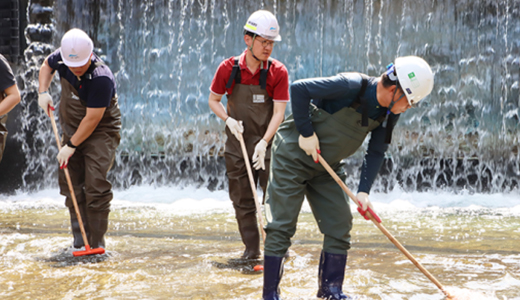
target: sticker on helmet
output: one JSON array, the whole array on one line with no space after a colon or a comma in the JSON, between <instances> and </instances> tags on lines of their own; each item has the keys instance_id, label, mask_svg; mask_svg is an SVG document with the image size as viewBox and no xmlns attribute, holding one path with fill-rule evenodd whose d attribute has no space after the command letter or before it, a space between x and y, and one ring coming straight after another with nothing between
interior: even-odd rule
<instances>
[{"instance_id":1,"label":"sticker on helmet","mask_svg":"<svg viewBox=\"0 0 520 300\"><path fill-rule=\"evenodd\" d=\"M408 76L412 85L414 88L418 88L420 85L420 83L415 75L415 73L414 72L410 72L409 74L408 72Z\"/></svg>"},{"instance_id":2,"label":"sticker on helmet","mask_svg":"<svg viewBox=\"0 0 520 300\"><path fill-rule=\"evenodd\" d=\"M256 29L256 26L253 25L248 23L249 24L247 24L244 26L251 30L256 31L257 27Z\"/></svg>"}]
</instances>

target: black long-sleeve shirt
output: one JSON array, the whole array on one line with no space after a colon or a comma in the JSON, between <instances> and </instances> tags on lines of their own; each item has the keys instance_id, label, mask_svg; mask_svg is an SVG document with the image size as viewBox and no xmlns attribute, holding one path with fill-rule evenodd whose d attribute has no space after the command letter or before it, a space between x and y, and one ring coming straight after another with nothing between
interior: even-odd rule
<instances>
[{"instance_id":1,"label":"black long-sleeve shirt","mask_svg":"<svg viewBox=\"0 0 520 300\"><path fill-rule=\"evenodd\" d=\"M290 89L292 110L295 124L300 134L305 137L311 136L314 132L311 121L309 111L309 105L311 102L317 106L332 114L345 107L350 107L356 99L362 84L362 76L358 73L341 73L332 77L315 78L299 80L291 84ZM388 144L385 143L386 129L381 125L372 131L367 151L361 169L361 177L358 192L364 192L369 193L372 185L380 169L384 159L384 154L388 148ZM387 108L381 106L377 100L377 85L380 79L375 77L369 77L368 83L363 97L368 105L368 117L372 119L377 119L381 116L387 113ZM390 119L394 124L398 121L399 115L394 115ZM361 106L356 110L361 113Z\"/></svg>"}]
</instances>

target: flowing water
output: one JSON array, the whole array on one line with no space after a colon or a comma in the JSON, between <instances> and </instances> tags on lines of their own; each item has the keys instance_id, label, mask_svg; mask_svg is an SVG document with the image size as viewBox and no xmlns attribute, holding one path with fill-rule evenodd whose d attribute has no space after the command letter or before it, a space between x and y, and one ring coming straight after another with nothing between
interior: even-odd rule
<instances>
[{"instance_id":1,"label":"flowing water","mask_svg":"<svg viewBox=\"0 0 520 300\"><path fill-rule=\"evenodd\" d=\"M0 202L0 298L5 299L261 299L262 275L245 268L224 268L228 260L239 257L243 250L230 202L225 191L213 192L196 188L147 188L142 187L116 192L107 239L107 255L76 258L61 252L72 243L67 212L57 190L44 190L38 193L11 196ZM383 219L383 224L447 290L463 299L520 299L520 207L515 195L428 195L417 193L394 192L373 195L376 210ZM439 289L412 264L374 225L355 214L353 236L344 286L345 291L364 299L445 299ZM309 208L304 205L281 285L283 299L316 299L318 262L322 239ZM437 206L427 205L436 199Z\"/></svg>"},{"instance_id":2,"label":"flowing water","mask_svg":"<svg viewBox=\"0 0 520 300\"><path fill-rule=\"evenodd\" d=\"M156 186L197 183L215 190L227 187L222 155L225 140L224 125L210 110L207 104L210 82L221 60L241 53L245 49L242 33L247 17L256 9L268 9L275 13L279 21L283 40L275 45L272 56L287 65L291 81L303 78L332 75L347 71L357 71L378 77L397 56L420 55L429 62L435 74L435 85L432 94L416 108L403 115L395 131L382 176L374 183L374 191L390 191L397 186L407 191L442 191L499 192L515 190L520 182L520 160L518 148L520 123L520 58L520 1L502 0L442 0L438 1L382 0L271 0L255 1L233 0L74 0L29 0L28 18L32 31L41 31L42 35L28 34L24 60L19 69L23 86L18 125L11 131L20 151L16 174L21 190L35 190L56 185L54 159L57 151L48 119L36 104L37 74L44 56L59 47L60 37L71 27L83 28L93 38L97 52L116 75L123 124L121 144L117 151L114 171L110 175L116 187L125 188L140 184ZM359 168L365 147L349 160L351 168ZM50 92L58 103L60 89L58 81L53 81ZM352 171L347 183L357 185L359 171ZM43 32L52 31L52 39L43 40ZM0 187L7 194L13 190Z\"/></svg>"},{"instance_id":3,"label":"flowing water","mask_svg":"<svg viewBox=\"0 0 520 300\"><path fill-rule=\"evenodd\" d=\"M250 13L261 8L273 11L281 24L283 41L277 44L272 55L287 65L291 81L314 76L327 76L346 71L360 71L377 77L395 57L412 54L422 56L432 65L436 84L430 97L400 119L382 171L374 185L373 201L387 228L450 292L461 296L457 299L520 299L520 204L517 187L520 180L519 132L520 126L520 1L505 0L450 0L428 1L392 0L263 0L259 1L229 0L23 0L27 5L27 48L16 70L23 100L10 117L10 142L2 163L11 162L12 169L1 169L0 176L0 299L260 299L263 276L246 268L225 268L228 260L238 257L243 250L228 195L222 153L224 145L223 123L207 108L210 81L220 61L243 51L242 27ZM49 120L36 104L37 74L44 57L59 46L60 37L71 27L82 27L94 40L96 51L111 68L116 77L123 120L122 139L110 177L116 188L107 238L107 255L76 259L61 252L71 244L68 215L57 189L56 147ZM444 299L443 294L372 224L356 215L344 290L363 299ZM308 207L304 206L281 284L283 299L314 299L317 288L318 259L322 239ZM348 187L356 188L364 147L348 160ZM58 104L60 85L54 80L50 92Z\"/></svg>"}]
</instances>

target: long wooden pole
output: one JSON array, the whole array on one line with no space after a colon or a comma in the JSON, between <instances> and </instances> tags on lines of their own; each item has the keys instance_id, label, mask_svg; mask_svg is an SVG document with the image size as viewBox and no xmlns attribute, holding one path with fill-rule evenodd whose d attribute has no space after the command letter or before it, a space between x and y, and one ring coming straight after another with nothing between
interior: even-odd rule
<instances>
[{"instance_id":1,"label":"long wooden pole","mask_svg":"<svg viewBox=\"0 0 520 300\"><path fill-rule=\"evenodd\" d=\"M370 212L366 212L366 214L372 221L402 253L429 279L445 294L448 299L454 299L444 288L442 284L412 256L388 230L379 222L376 219ZM323 158L319 153L318 157L321 164L341 187L350 198L355 202L358 207L362 207L355 196L351 191L336 173Z\"/></svg>"},{"instance_id":2,"label":"long wooden pole","mask_svg":"<svg viewBox=\"0 0 520 300\"><path fill-rule=\"evenodd\" d=\"M68 169L65 166L64 171L71 196L75 211L77 216L80 229L84 243L85 247L85 251L79 251L73 252L73 256L78 256L94 254L102 254L106 251L102 248L91 249L87 238L82 219L77 202L73 186ZM49 109L49 114L54 133L57 143L58 151L61 151L61 145L57 127L52 110Z\"/></svg>"},{"instance_id":3,"label":"long wooden pole","mask_svg":"<svg viewBox=\"0 0 520 300\"><path fill-rule=\"evenodd\" d=\"M243 137L240 133L240 137L239 139L247 171L250 184L254 198L254 200L258 216L258 219L260 224L262 236L264 244L265 244L266 233L265 233L261 207L258 197L257 193L257 189L254 180L251 167L249 160L247 151L243 138Z\"/></svg>"}]
</instances>

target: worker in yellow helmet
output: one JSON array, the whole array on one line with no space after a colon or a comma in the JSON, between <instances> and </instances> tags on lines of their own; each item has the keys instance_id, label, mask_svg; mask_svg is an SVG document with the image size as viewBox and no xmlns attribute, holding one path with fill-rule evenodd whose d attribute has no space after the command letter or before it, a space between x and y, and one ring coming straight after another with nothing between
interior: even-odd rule
<instances>
[{"instance_id":1,"label":"worker in yellow helmet","mask_svg":"<svg viewBox=\"0 0 520 300\"><path fill-rule=\"evenodd\" d=\"M229 181L229 194L234 207L239 231L245 247L242 259L257 259L261 256L260 247L260 235L257 224L256 209L244 159L239 140L242 135L248 152L248 159L253 162L253 174L255 185L258 184L265 191L269 169L271 141L279 125L284 119L285 109L289 99L289 82L287 69L282 63L270 57L276 42L281 41L277 19L270 11L260 10L253 13L248 19L244 27L244 34L243 38L247 48L241 55L224 60L217 69L210 88L209 105L213 112L226 123L226 131L227 139L225 147L225 156L227 176ZM221 98L227 94L227 109L222 105Z\"/></svg>"}]
</instances>

